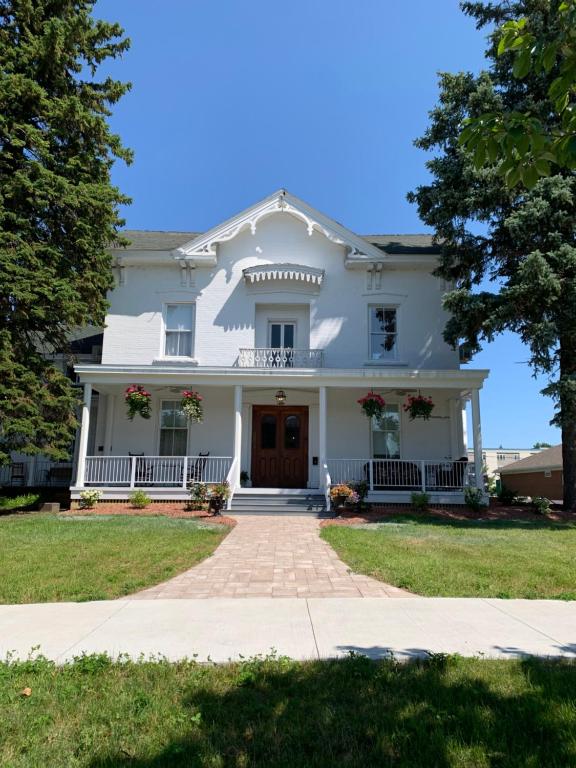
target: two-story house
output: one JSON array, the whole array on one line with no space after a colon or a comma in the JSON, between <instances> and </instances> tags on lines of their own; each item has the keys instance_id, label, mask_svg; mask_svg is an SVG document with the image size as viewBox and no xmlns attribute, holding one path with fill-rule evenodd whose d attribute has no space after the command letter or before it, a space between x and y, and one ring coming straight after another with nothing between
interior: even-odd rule
<instances>
[{"instance_id":1,"label":"two-story house","mask_svg":"<svg viewBox=\"0 0 576 768\"><path fill-rule=\"evenodd\" d=\"M366 480L372 500L409 501L412 490L425 490L436 500L463 502L463 488L472 476L482 479L479 392L488 371L460 369L459 354L442 340L447 317L441 303L446 284L432 274L439 256L429 235L380 235L360 237L282 189L205 233L126 232L131 245L114 251L115 286L103 336L101 363L75 366L85 394L72 499L87 487L97 487L108 500L126 498L133 487L144 487L153 498L184 499L189 481L218 482L228 478L236 499L243 494L326 493L332 483ZM152 396L152 418L128 420L123 392L131 384L142 385ZM182 390L196 390L203 396L203 423L188 423L181 409ZM430 419L410 419L404 407L409 396L420 394L433 399L434 408ZM381 419L368 419L357 401L373 390L386 401ZM471 399L475 474L469 471L463 407ZM250 477L251 488L241 488L241 472Z\"/></svg>"}]
</instances>

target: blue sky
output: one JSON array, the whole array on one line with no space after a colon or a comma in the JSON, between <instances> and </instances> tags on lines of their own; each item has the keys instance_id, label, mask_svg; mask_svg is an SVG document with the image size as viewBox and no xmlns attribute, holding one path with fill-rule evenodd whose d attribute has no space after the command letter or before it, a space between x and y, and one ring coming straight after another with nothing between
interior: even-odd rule
<instances>
[{"instance_id":1,"label":"blue sky","mask_svg":"<svg viewBox=\"0 0 576 768\"><path fill-rule=\"evenodd\" d=\"M113 179L134 201L124 214L129 228L203 231L282 186L359 234L425 232L414 207L406 203L406 193L427 179L424 153L412 146L413 139L422 133L437 96L437 71L479 70L483 63L484 37L460 11L457 0L415 0L405 3L365 0L355 4L338 0L293 0L289 3L178 0L160 4L149 0L99 0L95 15L122 23L132 41L131 51L108 68L116 77L133 82L132 90L115 109L111 124L136 155L132 167L115 166ZM537 440L559 443L559 431L549 426L553 404L538 393L546 382L534 380L526 363L527 352L516 338L506 333L474 359L472 366L493 370L481 396L484 444L489 447L529 447Z\"/></svg>"}]
</instances>

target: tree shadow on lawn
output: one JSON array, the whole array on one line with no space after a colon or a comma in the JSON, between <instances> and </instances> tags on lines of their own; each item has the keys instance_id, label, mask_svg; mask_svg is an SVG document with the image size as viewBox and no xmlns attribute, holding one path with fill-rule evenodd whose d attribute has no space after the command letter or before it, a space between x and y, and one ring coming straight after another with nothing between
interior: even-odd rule
<instances>
[{"instance_id":1,"label":"tree shadow on lawn","mask_svg":"<svg viewBox=\"0 0 576 768\"><path fill-rule=\"evenodd\" d=\"M487 518L469 519L459 519L437 516L428 513L421 516L412 514L387 517L374 522L383 527L389 524L414 523L421 525L453 528L458 529L499 530L505 529L529 530L576 531L576 522L558 522L544 518L540 520L492 519Z\"/></svg>"},{"instance_id":2,"label":"tree shadow on lawn","mask_svg":"<svg viewBox=\"0 0 576 768\"><path fill-rule=\"evenodd\" d=\"M338 766L353 768L396 766L447 768L454 766L541 766L564 768L576 764L574 693L576 686L576 665L528 660L518 662L508 675L497 663L435 655L426 660L403 664L391 660L376 662L357 654L345 659L298 664L285 660L248 661L234 668L232 684L208 685L209 675L198 676L184 688L184 706L191 718L185 735L174 740L153 757L142 759L115 753L91 763L91 768L179 768L197 766L284 768L314 768Z\"/></svg>"}]
</instances>

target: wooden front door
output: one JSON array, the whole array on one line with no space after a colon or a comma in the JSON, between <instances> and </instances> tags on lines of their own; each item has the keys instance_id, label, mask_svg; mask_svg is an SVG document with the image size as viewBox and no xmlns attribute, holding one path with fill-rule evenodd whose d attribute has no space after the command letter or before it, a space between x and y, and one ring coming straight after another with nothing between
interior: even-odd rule
<instances>
[{"instance_id":1,"label":"wooden front door","mask_svg":"<svg viewBox=\"0 0 576 768\"><path fill-rule=\"evenodd\" d=\"M252 427L252 462L251 467L252 483L254 487L306 488L308 479L308 406L264 406L254 405Z\"/></svg>"}]
</instances>

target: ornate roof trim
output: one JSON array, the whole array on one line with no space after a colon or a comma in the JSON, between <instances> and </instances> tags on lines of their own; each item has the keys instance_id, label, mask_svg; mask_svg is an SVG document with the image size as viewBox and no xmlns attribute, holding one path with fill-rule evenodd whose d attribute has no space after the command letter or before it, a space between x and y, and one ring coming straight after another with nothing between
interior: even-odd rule
<instances>
[{"instance_id":1,"label":"ornate roof trim","mask_svg":"<svg viewBox=\"0 0 576 768\"><path fill-rule=\"evenodd\" d=\"M300 219L306 226L310 237L315 231L319 232L332 242L344 246L347 250L348 257L359 257L365 259L382 259L385 255L382 250L305 203L282 189L260 202L242 212L218 226L173 250L174 259L195 259L199 257L209 257L216 258L218 244L230 241L243 231L248 229L255 235L259 221L273 214L285 213Z\"/></svg>"},{"instance_id":2,"label":"ornate roof trim","mask_svg":"<svg viewBox=\"0 0 576 768\"><path fill-rule=\"evenodd\" d=\"M269 280L292 280L315 284L319 286L322 284L325 274L325 270L302 265L287 263L270 263L272 264L261 265L250 267L243 270L243 274L247 283L256 283Z\"/></svg>"}]
</instances>

